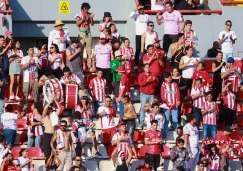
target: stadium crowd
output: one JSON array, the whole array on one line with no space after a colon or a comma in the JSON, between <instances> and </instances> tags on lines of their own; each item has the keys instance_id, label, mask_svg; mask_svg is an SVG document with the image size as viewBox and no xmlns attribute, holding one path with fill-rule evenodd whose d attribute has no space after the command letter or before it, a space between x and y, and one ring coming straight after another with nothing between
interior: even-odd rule
<instances>
[{"instance_id":1,"label":"stadium crowd","mask_svg":"<svg viewBox=\"0 0 243 171\"><path fill-rule=\"evenodd\" d=\"M236 66L233 54L233 46L237 39L235 32L231 30L232 23L229 19L225 23L225 29L219 33L218 40L208 52L208 56L215 59L211 66L206 66L203 60L193 57L199 41L196 31L192 29L192 21L188 20L184 21L182 14L174 8L173 3L169 1L164 4L166 12L156 14L156 23L150 20L150 16L144 13L144 6L138 5L129 15L135 22L136 45L135 50L130 45L129 39L124 35L120 35L110 13L105 11L103 19L98 26L100 33L99 41L92 50L92 37L90 29L94 24L94 13L89 12L91 6L87 3L83 3L75 18L78 29L78 38L70 38L68 32L63 29L64 23L60 20L56 20L53 30L49 34L48 43L40 42L38 47L29 46L27 56L23 55L19 41L14 39L10 30L0 37L0 115L3 134L0 138L0 153L1 171L8 171L19 170L23 171L34 170L32 159L28 157L28 149L33 146L42 148L44 153L46 170L87 171L83 162L87 160L110 158L101 153L98 147L99 143L103 143L107 151L112 145L113 149L110 157L117 171L128 171L131 161L140 157L138 153L138 144L134 139L136 131L144 132L145 162L136 169L136 171L157 171L168 170L164 168L162 154L166 145L169 130L176 132L175 146L171 148L170 159L173 163L173 171L227 171L229 166L229 160L236 158L241 150L241 145L233 148L234 139L230 136L233 130L237 129L237 97L243 89L241 69ZM19 153L19 157L15 163L11 150L14 146L17 132L17 122L20 118L25 119L27 126L27 148L22 148ZM136 113L131 96L131 89L134 85L135 79L134 72L139 73L136 79L139 87L141 107L139 113ZM154 26L164 24L163 49L160 45L160 40ZM97 120L101 122L102 136L97 137L95 131ZM89 157L85 150L89 144L89 138L95 155ZM166 62L169 49L171 49L171 61L169 68ZM192 110L184 112L185 106L192 102ZM21 103L21 111L15 109L13 103ZM199 132L202 128L203 140L199 144ZM206 67L212 70L213 78L205 68ZM216 130L222 130L220 135L216 135ZM6 97L6 91L9 91L9 97ZM164 69L170 68L170 72Z\"/></svg>"}]
</instances>

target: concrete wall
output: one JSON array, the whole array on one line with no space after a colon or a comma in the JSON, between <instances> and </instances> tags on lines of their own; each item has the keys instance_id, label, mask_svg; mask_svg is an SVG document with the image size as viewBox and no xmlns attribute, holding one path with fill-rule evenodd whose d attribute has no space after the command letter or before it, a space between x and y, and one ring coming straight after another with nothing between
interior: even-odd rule
<instances>
[{"instance_id":1,"label":"concrete wall","mask_svg":"<svg viewBox=\"0 0 243 171\"><path fill-rule=\"evenodd\" d=\"M83 1L77 0L69 0L70 4L70 15L59 15L59 0L10 0L11 6L14 12L12 16L13 24L13 33L15 37L33 38L38 37L42 38L46 37L53 28L54 22L57 19L62 19L66 24L69 29L70 36L74 37L78 34L78 29L75 24L74 16L79 9ZM190 15L184 16L185 20L189 19L193 21L193 29L198 33L199 41L199 46L196 47L199 56L204 56L206 52L212 45L213 41L217 40L220 31L224 30L224 22L229 19L232 20L233 24L232 30L235 31L238 38L235 47L235 52L240 51L242 46L243 38L240 34L242 29L242 25L236 23L241 23L241 19L243 12L243 7L223 7L223 14L221 15L213 14L215 15ZM132 46L134 46L135 38L135 28L134 21L128 17L130 13L135 7L135 4L133 0L89 0L91 7L90 11L95 13L95 26L91 29L93 37L98 37L99 35L97 25L103 16L103 11L110 11L117 26L118 30L121 35L131 39ZM222 8L218 2L220 0L209 0L209 5L211 5L213 10ZM159 26L156 25L155 29L159 33L159 37L162 38L163 34L163 25ZM152 20L155 21L155 16L151 16ZM25 42L21 43L25 45Z\"/></svg>"}]
</instances>

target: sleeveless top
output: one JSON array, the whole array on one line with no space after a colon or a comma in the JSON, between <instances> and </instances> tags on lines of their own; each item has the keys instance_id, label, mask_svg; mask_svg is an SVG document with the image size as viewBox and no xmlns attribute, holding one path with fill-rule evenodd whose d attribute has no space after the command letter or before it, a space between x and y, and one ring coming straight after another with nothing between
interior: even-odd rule
<instances>
[{"instance_id":1,"label":"sleeveless top","mask_svg":"<svg viewBox=\"0 0 243 171\"><path fill-rule=\"evenodd\" d=\"M190 63L184 68L182 70L182 77L185 78L191 79L192 76L195 70L195 64L194 66L193 61L197 59L194 59L191 57L191 58L187 56L183 56L182 59L183 57L184 64L186 63L191 59L192 59Z\"/></svg>"},{"instance_id":2,"label":"sleeveless top","mask_svg":"<svg viewBox=\"0 0 243 171\"><path fill-rule=\"evenodd\" d=\"M145 49L147 50L147 46L151 44L154 44L154 40L157 36L156 32L153 32L152 36L151 34L149 34L146 30L145 34L146 33L145 45Z\"/></svg>"},{"instance_id":3,"label":"sleeveless top","mask_svg":"<svg viewBox=\"0 0 243 171\"><path fill-rule=\"evenodd\" d=\"M215 73L214 71L214 75L221 75L221 70L224 65L219 68L221 69L218 69ZM216 60L214 60L214 62L216 66L216 67L220 66L221 62L219 62Z\"/></svg>"},{"instance_id":4,"label":"sleeveless top","mask_svg":"<svg viewBox=\"0 0 243 171\"><path fill-rule=\"evenodd\" d=\"M79 53L73 58L71 59L73 60L68 60L68 58L66 58L66 64L70 69L73 74L73 72L77 72L81 70L82 70L83 66L81 58L81 53ZM67 48L70 50L71 54L75 53L75 49L70 46Z\"/></svg>"}]
</instances>

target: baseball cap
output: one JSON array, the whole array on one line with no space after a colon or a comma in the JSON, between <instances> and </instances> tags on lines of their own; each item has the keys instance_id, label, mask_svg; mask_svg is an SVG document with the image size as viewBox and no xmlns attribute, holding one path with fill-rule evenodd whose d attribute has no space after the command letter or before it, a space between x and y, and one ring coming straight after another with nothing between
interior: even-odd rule
<instances>
[{"instance_id":1,"label":"baseball cap","mask_svg":"<svg viewBox=\"0 0 243 171\"><path fill-rule=\"evenodd\" d=\"M234 58L232 57L228 57L227 62L228 63L234 63Z\"/></svg>"},{"instance_id":2,"label":"baseball cap","mask_svg":"<svg viewBox=\"0 0 243 171\"><path fill-rule=\"evenodd\" d=\"M122 55L120 51L121 50L117 50L116 52L115 50L115 57L122 56Z\"/></svg>"},{"instance_id":3,"label":"baseball cap","mask_svg":"<svg viewBox=\"0 0 243 171\"><path fill-rule=\"evenodd\" d=\"M79 98L82 100L89 100L89 97L85 95L84 95Z\"/></svg>"},{"instance_id":4,"label":"baseball cap","mask_svg":"<svg viewBox=\"0 0 243 171\"><path fill-rule=\"evenodd\" d=\"M76 38L71 38L71 43L79 43L79 40Z\"/></svg>"},{"instance_id":5,"label":"baseball cap","mask_svg":"<svg viewBox=\"0 0 243 171\"><path fill-rule=\"evenodd\" d=\"M119 121L118 127L123 126L121 125L125 125L127 124L123 121L121 121L120 123Z\"/></svg>"},{"instance_id":6,"label":"baseball cap","mask_svg":"<svg viewBox=\"0 0 243 171\"><path fill-rule=\"evenodd\" d=\"M154 41L154 43L157 43L161 41L162 40L160 40L157 38L155 38Z\"/></svg>"}]
</instances>

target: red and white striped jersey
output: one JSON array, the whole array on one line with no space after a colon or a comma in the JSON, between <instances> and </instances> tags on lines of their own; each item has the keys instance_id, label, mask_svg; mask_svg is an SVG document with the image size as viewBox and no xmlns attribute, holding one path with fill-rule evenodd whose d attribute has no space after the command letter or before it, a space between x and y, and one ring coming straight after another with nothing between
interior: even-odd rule
<instances>
[{"instance_id":1,"label":"red and white striped jersey","mask_svg":"<svg viewBox=\"0 0 243 171\"><path fill-rule=\"evenodd\" d=\"M79 104L75 106L75 111L79 111L81 114L82 121L85 123L86 127L89 127L92 122L90 110L92 111L92 107L91 106L87 108L82 111L82 109L80 105Z\"/></svg>"},{"instance_id":2,"label":"red and white striped jersey","mask_svg":"<svg viewBox=\"0 0 243 171\"><path fill-rule=\"evenodd\" d=\"M65 84L66 81L70 81L70 80L76 83L76 84L80 84L81 82L81 80L76 76L78 75L73 74L69 77L71 78L65 77L67 76L62 76L60 80L61 84Z\"/></svg>"},{"instance_id":3,"label":"red and white striped jersey","mask_svg":"<svg viewBox=\"0 0 243 171\"><path fill-rule=\"evenodd\" d=\"M206 86L203 86L200 88L193 87L191 91L191 96L196 94L200 93L200 96L196 99L193 100L193 106L197 107L198 108L202 108L202 106L205 101L205 97L204 92L208 92L209 90L210 89Z\"/></svg>"},{"instance_id":4,"label":"red and white striped jersey","mask_svg":"<svg viewBox=\"0 0 243 171\"><path fill-rule=\"evenodd\" d=\"M43 135L43 129L42 125L37 125L35 126L34 127L34 136L38 136ZM27 116L29 121L34 122L34 117L33 113L31 113ZM28 134L27 132L28 136L30 136L32 135L32 127L34 126L29 125L28 128ZM43 122L41 120L38 122Z\"/></svg>"},{"instance_id":5,"label":"red and white striped jersey","mask_svg":"<svg viewBox=\"0 0 243 171\"><path fill-rule=\"evenodd\" d=\"M226 94L222 94L223 101L223 105L226 107L231 109L234 110L236 109L236 97L234 93L228 90L224 93Z\"/></svg>"},{"instance_id":6,"label":"red and white striped jersey","mask_svg":"<svg viewBox=\"0 0 243 171\"><path fill-rule=\"evenodd\" d=\"M216 125L216 120L217 110L218 112L217 106L215 102L211 102L205 101L207 102L204 102L202 107L202 111L206 111L204 110L209 109L207 115L206 113L203 117L203 124Z\"/></svg>"},{"instance_id":7,"label":"red and white striped jersey","mask_svg":"<svg viewBox=\"0 0 243 171\"><path fill-rule=\"evenodd\" d=\"M239 91L240 81L236 74L236 72L241 73L240 67L239 69L237 66L237 71L232 71L224 80L223 78L222 86L225 86L227 81L231 81L233 86L233 92L237 92ZM230 68L227 66L226 66L221 69L221 73L227 72Z\"/></svg>"},{"instance_id":8,"label":"red and white striped jersey","mask_svg":"<svg viewBox=\"0 0 243 171\"><path fill-rule=\"evenodd\" d=\"M211 156L210 165L210 170L219 170L220 168L220 156L216 154L215 154ZM208 153L207 157L209 160L210 157Z\"/></svg>"},{"instance_id":9,"label":"red and white striped jersey","mask_svg":"<svg viewBox=\"0 0 243 171\"><path fill-rule=\"evenodd\" d=\"M129 147L133 146L133 142L131 138L128 134L122 134L121 132L117 132L117 134L116 132L112 138L112 142L117 140L121 138L122 136L126 136L127 138L126 140L122 141L121 140L119 144L117 144L117 148L118 152L120 151L124 151L126 154L127 150L127 147Z\"/></svg>"},{"instance_id":10,"label":"red and white striped jersey","mask_svg":"<svg viewBox=\"0 0 243 171\"><path fill-rule=\"evenodd\" d=\"M158 125L157 130L162 130L164 127L165 118L163 114L159 114L159 113L155 115L154 116L151 112L149 115L148 113L146 120L147 129L148 131L151 127L151 122L152 120L156 120L158 121Z\"/></svg>"},{"instance_id":11,"label":"red and white striped jersey","mask_svg":"<svg viewBox=\"0 0 243 171\"><path fill-rule=\"evenodd\" d=\"M104 101L105 93L105 89L107 86L106 80L104 79L93 78L90 82L89 84L89 88L90 88L94 95L93 100L95 101L99 101L103 102Z\"/></svg>"},{"instance_id":12,"label":"red and white striped jersey","mask_svg":"<svg viewBox=\"0 0 243 171\"><path fill-rule=\"evenodd\" d=\"M194 42L199 40L198 39L196 32L193 30L188 31L185 30L181 32L184 33L185 37L185 44L190 46L193 47L194 46Z\"/></svg>"},{"instance_id":13,"label":"red and white striped jersey","mask_svg":"<svg viewBox=\"0 0 243 171\"><path fill-rule=\"evenodd\" d=\"M120 48L120 51L123 56L127 56L128 58L129 59L125 60L125 66L126 72L127 74L131 73L131 59L133 55L134 57L134 52L133 48L129 47L130 48L127 48L123 46Z\"/></svg>"},{"instance_id":14,"label":"red and white striped jersey","mask_svg":"<svg viewBox=\"0 0 243 171\"><path fill-rule=\"evenodd\" d=\"M161 98L163 102L164 102L167 107L171 106L176 105L177 102L180 101L180 92L178 86L175 82L171 83L164 82L161 87Z\"/></svg>"},{"instance_id":15,"label":"red and white striped jersey","mask_svg":"<svg viewBox=\"0 0 243 171\"><path fill-rule=\"evenodd\" d=\"M116 115L114 107L110 106L109 107L101 106L98 108L98 110L97 114L104 113L106 113L101 116L101 123L102 129L107 129L116 127L114 119L115 116L116 118Z\"/></svg>"}]
</instances>

